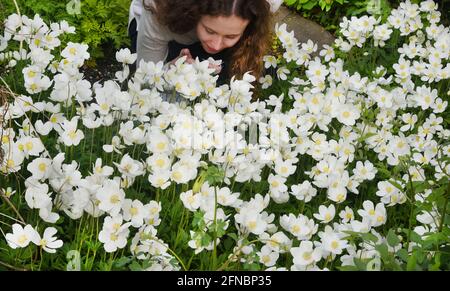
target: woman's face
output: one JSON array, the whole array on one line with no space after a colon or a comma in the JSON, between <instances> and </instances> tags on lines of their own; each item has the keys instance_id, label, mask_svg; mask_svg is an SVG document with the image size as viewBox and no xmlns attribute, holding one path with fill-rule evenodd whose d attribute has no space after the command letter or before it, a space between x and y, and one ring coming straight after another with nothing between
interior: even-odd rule
<instances>
[{"instance_id":1,"label":"woman's face","mask_svg":"<svg viewBox=\"0 0 450 291\"><path fill-rule=\"evenodd\" d=\"M197 35L205 51L210 54L216 54L223 50L234 46L241 38L249 22L249 21L234 15L230 16L209 16L202 16L196 28Z\"/></svg>"}]
</instances>

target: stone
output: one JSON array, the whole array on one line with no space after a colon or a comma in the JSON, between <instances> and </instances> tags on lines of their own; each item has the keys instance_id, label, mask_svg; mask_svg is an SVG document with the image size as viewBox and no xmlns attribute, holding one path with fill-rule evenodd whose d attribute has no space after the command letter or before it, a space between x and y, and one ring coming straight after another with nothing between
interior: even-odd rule
<instances>
[{"instance_id":1,"label":"stone","mask_svg":"<svg viewBox=\"0 0 450 291\"><path fill-rule=\"evenodd\" d=\"M275 13L274 18L274 23L287 23L287 30L289 31L293 30L296 38L302 43L307 42L310 38L313 42L318 44L318 51L326 44L331 45L335 42L335 37L331 33L327 31L320 25L310 20L306 19L299 14L295 12L290 10L285 6L281 6L279 10Z\"/></svg>"}]
</instances>

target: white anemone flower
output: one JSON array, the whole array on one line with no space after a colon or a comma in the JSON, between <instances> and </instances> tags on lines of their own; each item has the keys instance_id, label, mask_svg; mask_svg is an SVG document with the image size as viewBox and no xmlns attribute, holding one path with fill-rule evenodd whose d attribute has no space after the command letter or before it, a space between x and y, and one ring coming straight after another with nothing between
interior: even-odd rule
<instances>
[{"instance_id":1,"label":"white anemone flower","mask_svg":"<svg viewBox=\"0 0 450 291\"><path fill-rule=\"evenodd\" d=\"M41 237L37 232L33 239L32 238L33 243L40 247L45 251L49 253L56 253L56 249L61 248L63 245L63 241L58 239L54 236L57 232L56 228L52 227L49 227L45 229L42 239Z\"/></svg>"},{"instance_id":2,"label":"white anemone flower","mask_svg":"<svg viewBox=\"0 0 450 291\"><path fill-rule=\"evenodd\" d=\"M319 207L319 213L314 213L313 216L320 221L322 222L320 223L328 223L332 221L334 219L335 215L335 208L333 204L332 204L328 207L321 205Z\"/></svg>"},{"instance_id":3,"label":"white anemone flower","mask_svg":"<svg viewBox=\"0 0 450 291\"><path fill-rule=\"evenodd\" d=\"M23 248L27 247L32 240L38 235L36 231L31 225L27 225L23 227L19 224L13 224L12 229L13 233L7 233L6 235L6 239L8 243L9 246L14 249L19 248Z\"/></svg>"},{"instance_id":4,"label":"white anemone flower","mask_svg":"<svg viewBox=\"0 0 450 291\"><path fill-rule=\"evenodd\" d=\"M61 125L61 126L63 130L61 137L62 142L67 146L75 146L79 145L80 141L84 138L84 134L81 130L77 129L77 125L79 117L75 117L70 120L71 121L65 120Z\"/></svg>"}]
</instances>

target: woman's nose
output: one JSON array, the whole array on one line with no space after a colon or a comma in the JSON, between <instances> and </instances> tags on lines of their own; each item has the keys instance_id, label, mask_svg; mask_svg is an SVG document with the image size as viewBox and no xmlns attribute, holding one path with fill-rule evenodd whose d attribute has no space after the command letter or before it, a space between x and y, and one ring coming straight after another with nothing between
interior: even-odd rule
<instances>
[{"instance_id":1,"label":"woman's nose","mask_svg":"<svg viewBox=\"0 0 450 291\"><path fill-rule=\"evenodd\" d=\"M222 45L222 38L220 37L215 37L212 41L211 49L212 48L216 50L220 50Z\"/></svg>"}]
</instances>

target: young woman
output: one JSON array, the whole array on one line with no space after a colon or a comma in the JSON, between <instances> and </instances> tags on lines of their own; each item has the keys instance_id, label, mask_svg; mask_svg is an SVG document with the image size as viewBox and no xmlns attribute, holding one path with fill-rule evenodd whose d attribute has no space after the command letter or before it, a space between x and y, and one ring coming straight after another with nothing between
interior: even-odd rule
<instances>
[{"instance_id":1,"label":"young woman","mask_svg":"<svg viewBox=\"0 0 450 291\"><path fill-rule=\"evenodd\" d=\"M157 62L162 61L171 62L182 56L187 56L187 62L192 62L197 56L201 61L211 57L217 60L222 60L222 66L216 69L220 74L218 82L228 80L233 76L242 77L244 73L250 71L257 77L261 75L263 68L263 63L262 59L271 41L271 12L276 12L283 0L133 0L130 9L130 20L129 30L132 41L132 49L136 50L138 55L137 64L140 60Z\"/></svg>"}]
</instances>

